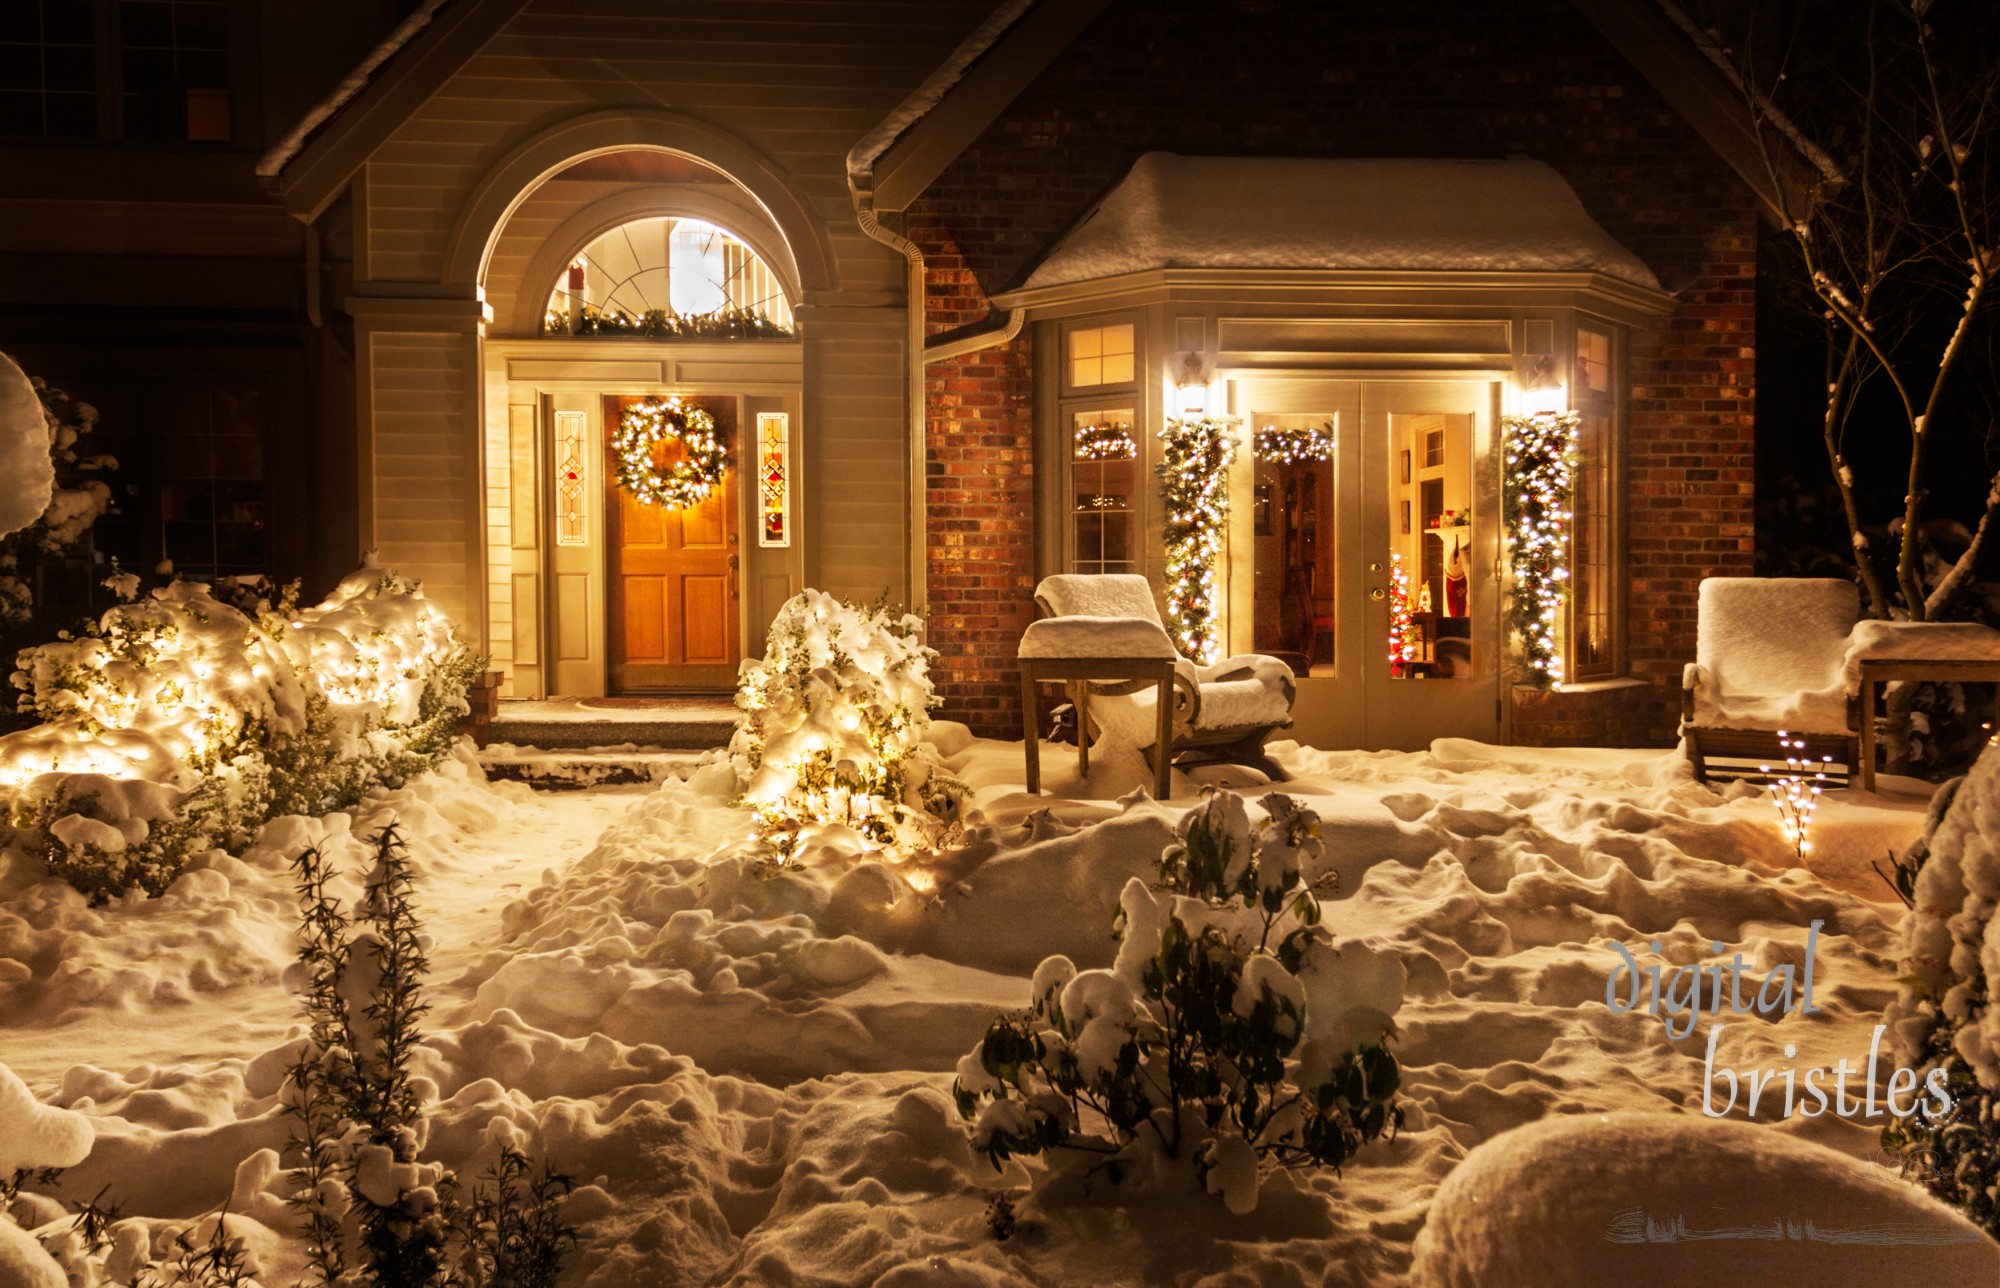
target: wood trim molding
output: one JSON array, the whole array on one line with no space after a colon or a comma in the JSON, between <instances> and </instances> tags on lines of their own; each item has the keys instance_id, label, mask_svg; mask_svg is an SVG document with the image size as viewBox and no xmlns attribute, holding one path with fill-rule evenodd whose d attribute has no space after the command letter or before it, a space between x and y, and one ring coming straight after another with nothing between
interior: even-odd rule
<instances>
[{"instance_id":1,"label":"wood trim molding","mask_svg":"<svg viewBox=\"0 0 2000 1288\"><path fill-rule=\"evenodd\" d=\"M786 171L747 142L712 124L674 113L648 109L610 109L574 117L547 128L520 143L480 179L458 213L446 247L441 281L471 285L483 279L497 234L523 199L540 183L572 163L593 156L625 150L653 150L681 155L719 170L757 201L786 242L799 286L804 293L834 286L833 255L826 225Z\"/></svg>"},{"instance_id":2,"label":"wood trim molding","mask_svg":"<svg viewBox=\"0 0 2000 1288\"><path fill-rule=\"evenodd\" d=\"M873 167L875 209L880 212L903 211L920 196L955 159L1108 7L1109 0L1046 0L1031 7L978 59L932 108L909 126L884 152Z\"/></svg>"},{"instance_id":3,"label":"wood trim molding","mask_svg":"<svg viewBox=\"0 0 2000 1288\"><path fill-rule=\"evenodd\" d=\"M304 222L315 221L380 145L444 85L481 48L527 6L529 0L463 0L443 7L423 30L380 69L361 93L341 107L327 124L275 176L262 181L290 213Z\"/></svg>"}]
</instances>

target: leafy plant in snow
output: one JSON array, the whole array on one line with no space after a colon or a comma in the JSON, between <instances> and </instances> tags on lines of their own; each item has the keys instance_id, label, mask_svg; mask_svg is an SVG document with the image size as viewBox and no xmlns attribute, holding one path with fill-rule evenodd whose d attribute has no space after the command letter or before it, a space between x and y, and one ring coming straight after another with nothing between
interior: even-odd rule
<instances>
[{"instance_id":1,"label":"leafy plant in snow","mask_svg":"<svg viewBox=\"0 0 2000 1288\"><path fill-rule=\"evenodd\" d=\"M317 849L307 849L295 861L301 907L307 1040L287 1079L287 1103L296 1123L287 1151L295 1161L293 1206L300 1216L311 1271L320 1284L364 1284L374 1288L540 1287L553 1284L574 1231L560 1217L570 1180L545 1168L531 1179L527 1158L509 1149L466 1205L455 1176L440 1164L422 1161L428 1122L409 1068L427 1008L422 992L427 963L404 843L391 826L372 837L376 860L351 920L328 890L329 872Z\"/></svg>"},{"instance_id":2,"label":"leafy plant in snow","mask_svg":"<svg viewBox=\"0 0 2000 1288\"><path fill-rule=\"evenodd\" d=\"M1320 922L1320 903L1305 868L1320 852L1317 816L1282 794L1264 798L1265 819L1253 827L1241 797L1220 791L1184 818L1160 862L1160 890L1134 877L1123 890L1115 929L1122 942L1112 969L1078 971L1065 956L1046 958L1034 974L1028 1011L998 1017L976 1049L959 1062L954 1090L960 1114L973 1122L972 1145L998 1165L1010 1157L1065 1150L1098 1155L1120 1168L1143 1157L1184 1160L1235 1213L1255 1207L1261 1166L1340 1165L1400 1122L1398 1065L1387 1044L1404 983L1401 963L1352 944L1339 949Z\"/></svg>"},{"instance_id":3,"label":"leafy plant in snow","mask_svg":"<svg viewBox=\"0 0 2000 1288\"><path fill-rule=\"evenodd\" d=\"M772 623L764 659L743 663L736 698L740 714L729 751L747 803L758 811L760 831L782 857L790 857L804 828L829 824L851 829L884 849L905 853L935 844L955 809L954 788L934 749L925 742L931 711L939 704L927 671L936 654L921 642L922 620L878 605L865 608L809 588L785 603Z\"/></svg>"},{"instance_id":4,"label":"leafy plant in snow","mask_svg":"<svg viewBox=\"0 0 2000 1288\"><path fill-rule=\"evenodd\" d=\"M1884 1128L1883 1146L1903 1160L1905 1172L2000 1239L2000 1009L1992 1005L1989 955L2000 863L1989 840L2000 821L2000 756L1990 747L1965 778L1941 791L1927 820L1925 833L1897 863L1894 885L1909 892L1911 908L1903 923L1901 988L1883 1016L1902 1066L1917 1069L1920 1087L1933 1071L1943 1069L1951 1108L1936 1114L1929 1097L1919 1097L1916 1111Z\"/></svg>"},{"instance_id":5,"label":"leafy plant in snow","mask_svg":"<svg viewBox=\"0 0 2000 1288\"><path fill-rule=\"evenodd\" d=\"M70 399L69 395L36 376L29 379L41 403L47 427L54 484L46 511L31 525L0 538L0 642L19 644L15 632L28 625L36 607L36 587L46 569L74 548L86 530L107 511L112 494L101 476L119 468L115 457L87 452L84 441L95 429L100 415L91 404Z\"/></svg>"}]
</instances>

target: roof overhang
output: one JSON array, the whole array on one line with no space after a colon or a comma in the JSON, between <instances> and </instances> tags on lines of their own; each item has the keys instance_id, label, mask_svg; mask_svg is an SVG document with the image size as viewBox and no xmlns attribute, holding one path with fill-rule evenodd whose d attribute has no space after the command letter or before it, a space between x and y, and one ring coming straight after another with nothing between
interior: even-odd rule
<instances>
[{"instance_id":1,"label":"roof overhang","mask_svg":"<svg viewBox=\"0 0 2000 1288\"><path fill-rule=\"evenodd\" d=\"M993 298L999 308L1024 310L1037 319L1060 318L1156 304L1410 309L1515 308L1579 308L1627 325L1641 325L1672 312L1677 302L1669 294L1595 272L1185 268L1160 268L1093 280L1003 292Z\"/></svg>"}]
</instances>

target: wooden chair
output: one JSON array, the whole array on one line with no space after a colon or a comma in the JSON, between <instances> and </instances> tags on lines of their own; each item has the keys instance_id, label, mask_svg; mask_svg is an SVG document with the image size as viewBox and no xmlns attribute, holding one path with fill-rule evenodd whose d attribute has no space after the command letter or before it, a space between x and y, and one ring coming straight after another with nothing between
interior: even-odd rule
<instances>
[{"instance_id":1,"label":"wooden chair","mask_svg":"<svg viewBox=\"0 0 2000 1288\"><path fill-rule=\"evenodd\" d=\"M1707 578L1699 587L1696 661L1684 668L1682 738L1698 782L1714 777L1767 778L1762 766L1781 767L1788 753L1778 740L1780 731L1806 744L1799 754L1842 786L1859 768L1853 699L1848 695L1843 665L1850 636L1861 611L1858 590L1852 583L1837 579Z\"/></svg>"},{"instance_id":2,"label":"wooden chair","mask_svg":"<svg viewBox=\"0 0 2000 1288\"><path fill-rule=\"evenodd\" d=\"M1296 687L1290 665L1263 654L1243 654L1205 667L1173 654L1172 713L1162 720L1156 695L1159 690L1149 676L1105 684L1086 680L1071 680L1071 693L1079 714L1079 746L1111 733L1143 749L1156 748L1163 729L1168 735L1167 759L1185 768L1210 763L1237 763L1257 770L1275 782L1285 780L1284 772L1264 754L1263 745L1278 730L1290 726ZM1149 623L1164 636L1165 628L1146 577L1128 574L1049 576L1036 589L1036 604L1045 619L1085 618Z\"/></svg>"}]
</instances>

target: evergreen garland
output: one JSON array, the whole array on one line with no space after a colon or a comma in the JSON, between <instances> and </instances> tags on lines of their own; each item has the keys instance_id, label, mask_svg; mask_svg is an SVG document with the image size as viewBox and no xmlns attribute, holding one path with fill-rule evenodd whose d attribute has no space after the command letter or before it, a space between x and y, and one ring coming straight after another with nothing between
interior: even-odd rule
<instances>
[{"instance_id":1,"label":"evergreen garland","mask_svg":"<svg viewBox=\"0 0 2000 1288\"><path fill-rule=\"evenodd\" d=\"M1120 422L1077 426L1073 434L1074 460L1122 460L1135 458L1138 448L1129 424Z\"/></svg>"},{"instance_id":2,"label":"evergreen garland","mask_svg":"<svg viewBox=\"0 0 2000 1288\"><path fill-rule=\"evenodd\" d=\"M646 398L625 408L612 439L619 486L640 503L677 511L702 503L719 485L729 462L726 448L714 419L706 410L675 398ZM654 465L653 454L658 444L678 441L686 454L664 474Z\"/></svg>"},{"instance_id":3,"label":"evergreen garland","mask_svg":"<svg viewBox=\"0 0 2000 1288\"><path fill-rule=\"evenodd\" d=\"M1325 426L1317 428L1294 429L1267 427L1258 431L1255 437L1255 451L1260 461L1276 465L1291 465L1323 462L1331 459L1335 443L1332 423L1328 422Z\"/></svg>"},{"instance_id":4,"label":"evergreen garland","mask_svg":"<svg viewBox=\"0 0 2000 1288\"><path fill-rule=\"evenodd\" d=\"M605 311L590 305L582 305L573 330L568 312L553 309L545 314L544 333L549 336L597 336L660 339L793 339L795 330L772 319L760 310L730 307L704 314L682 314L667 310L649 310L635 315L616 309Z\"/></svg>"},{"instance_id":5,"label":"evergreen garland","mask_svg":"<svg viewBox=\"0 0 2000 1288\"><path fill-rule=\"evenodd\" d=\"M1556 629L1570 593L1569 545L1573 479L1578 465L1578 414L1573 411L1502 417L1506 461L1503 504L1512 576L1511 622L1527 666L1527 682L1543 688L1564 679Z\"/></svg>"},{"instance_id":6,"label":"evergreen garland","mask_svg":"<svg viewBox=\"0 0 2000 1288\"><path fill-rule=\"evenodd\" d=\"M1157 471L1161 479L1165 515L1163 534L1166 553L1165 577L1169 625L1180 653L1200 663L1217 661L1217 568L1229 511L1227 471L1235 456L1234 417L1205 417L1192 420L1169 419L1159 436L1165 448Z\"/></svg>"}]
</instances>

